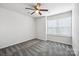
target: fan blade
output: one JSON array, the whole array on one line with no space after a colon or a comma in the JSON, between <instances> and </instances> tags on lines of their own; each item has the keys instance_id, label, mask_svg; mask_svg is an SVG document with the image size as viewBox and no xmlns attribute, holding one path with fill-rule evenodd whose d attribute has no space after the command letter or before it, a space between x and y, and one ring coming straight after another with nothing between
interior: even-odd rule
<instances>
[{"instance_id":1,"label":"fan blade","mask_svg":"<svg viewBox=\"0 0 79 59\"><path fill-rule=\"evenodd\" d=\"M48 11L48 9L40 9L40 11Z\"/></svg>"},{"instance_id":2,"label":"fan blade","mask_svg":"<svg viewBox=\"0 0 79 59\"><path fill-rule=\"evenodd\" d=\"M36 12L32 12L31 15L35 13Z\"/></svg>"},{"instance_id":3,"label":"fan blade","mask_svg":"<svg viewBox=\"0 0 79 59\"><path fill-rule=\"evenodd\" d=\"M41 14L43 13L39 12L40 15L43 15Z\"/></svg>"},{"instance_id":4,"label":"fan blade","mask_svg":"<svg viewBox=\"0 0 79 59\"><path fill-rule=\"evenodd\" d=\"M35 10L31 8L30 8L26 8L24 9Z\"/></svg>"}]
</instances>

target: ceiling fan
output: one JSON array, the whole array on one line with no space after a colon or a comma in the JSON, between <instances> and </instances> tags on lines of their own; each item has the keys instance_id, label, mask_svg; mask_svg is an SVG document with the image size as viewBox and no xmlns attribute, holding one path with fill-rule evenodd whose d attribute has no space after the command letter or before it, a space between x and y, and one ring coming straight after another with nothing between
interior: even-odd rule
<instances>
[{"instance_id":1,"label":"ceiling fan","mask_svg":"<svg viewBox=\"0 0 79 59\"><path fill-rule=\"evenodd\" d=\"M33 13L32 11L31 15L35 13L41 15L42 15L41 11L48 11L48 9L42 9L40 8L41 4L39 3L38 3L34 6L32 7L34 8L24 8L26 9L33 10Z\"/></svg>"}]
</instances>

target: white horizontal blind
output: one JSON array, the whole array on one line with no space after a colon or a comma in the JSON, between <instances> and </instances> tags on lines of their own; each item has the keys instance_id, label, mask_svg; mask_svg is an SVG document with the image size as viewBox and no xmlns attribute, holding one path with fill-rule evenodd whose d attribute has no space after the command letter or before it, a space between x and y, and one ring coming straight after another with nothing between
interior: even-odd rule
<instances>
[{"instance_id":1,"label":"white horizontal blind","mask_svg":"<svg viewBox=\"0 0 79 59\"><path fill-rule=\"evenodd\" d=\"M48 16L48 34L62 36L71 36L71 25L72 21L71 23L72 19L72 12L66 12L64 13L52 16Z\"/></svg>"}]
</instances>

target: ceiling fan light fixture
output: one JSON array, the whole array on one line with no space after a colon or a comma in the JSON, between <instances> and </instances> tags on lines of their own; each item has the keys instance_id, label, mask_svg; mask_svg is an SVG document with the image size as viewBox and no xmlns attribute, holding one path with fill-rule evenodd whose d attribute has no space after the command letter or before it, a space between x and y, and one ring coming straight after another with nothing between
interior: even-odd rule
<instances>
[{"instance_id":1,"label":"ceiling fan light fixture","mask_svg":"<svg viewBox=\"0 0 79 59\"><path fill-rule=\"evenodd\" d=\"M39 10L36 10L35 13L38 14L39 14Z\"/></svg>"},{"instance_id":2,"label":"ceiling fan light fixture","mask_svg":"<svg viewBox=\"0 0 79 59\"><path fill-rule=\"evenodd\" d=\"M41 5L42 4L38 3L34 6L32 7L34 8L24 8L26 9L33 10L33 13L32 11L31 15L35 13L38 15L42 15L41 11L48 11L48 9L41 9Z\"/></svg>"},{"instance_id":3,"label":"ceiling fan light fixture","mask_svg":"<svg viewBox=\"0 0 79 59\"><path fill-rule=\"evenodd\" d=\"M37 9L40 9L40 7L41 6L37 5Z\"/></svg>"}]
</instances>

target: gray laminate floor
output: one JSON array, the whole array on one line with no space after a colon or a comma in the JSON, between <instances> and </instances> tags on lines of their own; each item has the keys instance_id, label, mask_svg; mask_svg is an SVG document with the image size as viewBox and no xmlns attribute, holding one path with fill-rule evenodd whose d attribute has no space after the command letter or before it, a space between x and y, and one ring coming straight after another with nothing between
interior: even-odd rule
<instances>
[{"instance_id":1,"label":"gray laminate floor","mask_svg":"<svg viewBox=\"0 0 79 59\"><path fill-rule=\"evenodd\" d=\"M2 49L0 49L0 56L75 56L75 54L74 53L71 45L68 45L60 43L50 41L46 41L35 39L33 40L31 40L27 42L25 42L15 45Z\"/></svg>"}]
</instances>

